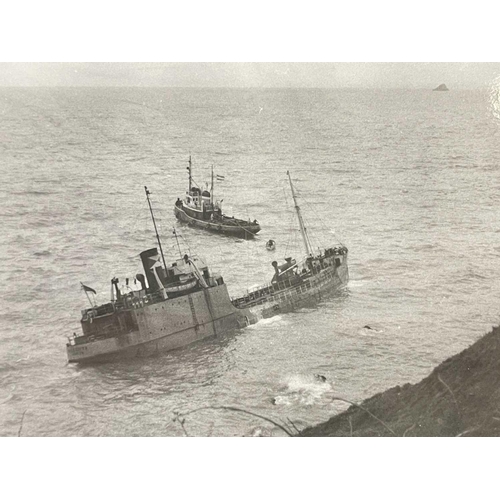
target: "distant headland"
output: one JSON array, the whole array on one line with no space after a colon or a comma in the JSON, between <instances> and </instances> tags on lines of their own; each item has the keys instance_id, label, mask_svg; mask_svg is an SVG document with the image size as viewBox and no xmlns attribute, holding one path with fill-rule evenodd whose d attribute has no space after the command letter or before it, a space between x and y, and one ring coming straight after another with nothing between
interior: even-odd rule
<instances>
[{"instance_id":1,"label":"distant headland","mask_svg":"<svg viewBox=\"0 0 500 500\"><path fill-rule=\"evenodd\" d=\"M447 91L449 90L445 84L440 84L439 86L432 90L435 91Z\"/></svg>"}]
</instances>

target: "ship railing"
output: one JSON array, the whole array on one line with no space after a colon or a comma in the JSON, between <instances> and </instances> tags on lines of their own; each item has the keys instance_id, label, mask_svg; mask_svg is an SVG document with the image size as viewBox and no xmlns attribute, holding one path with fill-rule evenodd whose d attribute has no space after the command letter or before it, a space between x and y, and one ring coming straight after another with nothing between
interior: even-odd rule
<instances>
[{"instance_id":1,"label":"ship railing","mask_svg":"<svg viewBox=\"0 0 500 500\"><path fill-rule=\"evenodd\" d=\"M279 302L286 296L304 292L311 288L311 284L309 280L293 281L290 279L285 280L261 286L251 291L240 297L232 299L232 302L235 307L242 307L244 308L262 304L268 302Z\"/></svg>"},{"instance_id":2,"label":"ship railing","mask_svg":"<svg viewBox=\"0 0 500 500\"><path fill-rule=\"evenodd\" d=\"M90 320L94 318L108 315L114 313L114 307L113 303L109 303L82 310L82 321Z\"/></svg>"},{"instance_id":3,"label":"ship railing","mask_svg":"<svg viewBox=\"0 0 500 500\"><path fill-rule=\"evenodd\" d=\"M142 297L126 296L121 299L121 300L116 302L115 305L116 309L122 310L126 309L130 310L144 307L153 303L160 302L164 300L163 290L158 290L152 293L146 294Z\"/></svg>"},{"instance_id":4,"label":"ship railing","mask_svg":"<svg viewBox=\"0 0 500 500\"><path fill-rule=\"evenodd\" d=\"M246 295L242 297L232 300L234 306L240 308L252 307L267 303L281 302L285 298L293 299L293 297L306 292L311 289L311 285L310 281L305 281L293 284L289 280L280 283L285 286L287 282L290 283L290 286L281 288L277 290L273 288L269 293L261 296Z\"/></svg>"},{"instance_id":5,"label":"ship railing","mask_svg":"<svg viewBox=\"0 0 500 500\"><path fill-rule=\"evenodd\" d=\"M99 333L94 334L82 335L73 334L73 337L68 337L68 345L75 346L87 344L93 342L100 340L104 340L110 338L116 337L121 334L126 333L114 325L108 325L104 331Z\"/></svg>"},{"instance_id":6,"label":"ship railing","mask_svg":"<svg viewBox=\"0 0 500 500\"><path fill-rule=\"evenodd\" d=\"M234 218L230 218L226 216L224 216L224 221L226 225L233 226L242 227L244 230L244 227L249 226L254 226L258 225L258 223L250 220L246 221L242 219Z\"/></svg>"},{"instance_id":7,"label":"ship railing","mask_svg":"<svg viewBox=\"0 0 500 500\"><path fill-rule=\"evenodd\" d=\"M243 296L234 298L230 298L234 305L242 303L247 303L253 301L257 297L262 294L271 293L274 291L273 284L271 283L267 283L250 289L247 289Z\"/></svg>"},{"instance_id":8,"label":"ship railing","mask_svg":"<svg viewBox=\"0 0 500 500\"><path fill-rule=\"evenodd\" d=\"M294 283L290 279L262 286L243 296L233 299L232 302L235 307L242 308L252 307L266 303L280 302L285 298L292 299L298 295L305 293L315 285L321 285L329 281L334 274L336 266L328 266L313 274L308 274L309 279L305 279ZM258 294L254 293L259 290L264 293Z\"/></svg>"},{"instance_id":9,"label":"ship railing","mask_svg":"<svg viewBox=\"0 0 500 500\"><path fill-rule=\"evenodd\" d=\"M130 310L144 307L149 304L160 302L164 300L163 291L159 290L150 294L146 294L142 297L128 295L122 296L119 300L95 307L82 310L82 321L88 321L100 317L112 314L117 311Z\"/></svg>"},{"instance_id":10,"label":"ship railing","mask_svg":"<svg viewBox=\"0 0 500 500\"><path fill-rule=\"evenodd\" d=\"M128 309L133 309L142 308L148 305L164 301L164 294L163 290L158 290L154 292L147 294L143 298L133 297L130 299Z\"/></svg>"}]
</instances>

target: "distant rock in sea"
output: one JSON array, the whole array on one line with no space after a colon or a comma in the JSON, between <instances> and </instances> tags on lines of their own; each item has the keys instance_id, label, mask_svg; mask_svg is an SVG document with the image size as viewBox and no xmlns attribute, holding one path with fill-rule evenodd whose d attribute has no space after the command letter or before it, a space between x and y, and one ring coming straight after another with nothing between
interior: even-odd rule
<instances>
[{"instance_id":1,"label":"distant rock in sea","mask_svg":"<svg viewBox=\"0 0 500 500\"><path fill-rule=\"evenodd\" d=\"M437 91L447 91L449 90L445 84L440 84L439 86L432 90Z\"/></svg>"}]
</instances>

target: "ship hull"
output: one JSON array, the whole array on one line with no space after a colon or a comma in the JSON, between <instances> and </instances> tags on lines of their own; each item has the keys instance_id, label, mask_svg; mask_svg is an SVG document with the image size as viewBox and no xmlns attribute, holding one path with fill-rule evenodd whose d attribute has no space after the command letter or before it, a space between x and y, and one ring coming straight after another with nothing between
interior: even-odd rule
<instances>
[{"instance_id":1,"label":"ship hull","mask_svg":"<svg viewBox=\"0 0 500 500\"><path fill-rule=\"evenodd\" d=\"M312 306L318 303L324 297L335 292L345 286L349 279L347 260L347 255L345 255L340 266L334 268L326 269L316 275L311 277L308 281L294 287L279 291L270 296L264 296L254 304L250 304L248 307L242 306L237 307L242 311L246 311L258 320L268 318L295 310L301 307Z\"/></svg>"},{"instance_id":2,"label":"ship hull","mask_svg":"<svg viewBox=\"0 0 500 500\"><path fill-rule=\"evenodd\" d=\"M174 209L174 213L177 219L194 227L225 235L243 238L253 238L261 229L259 225L257 224L248 225L244 223L237 225L233 225L221 224L217 222L200 220L190 216L181 207L175 206Z\"/></svg>"},{"instance_id":3,"label":"ship hull","mask_svg":"<svg viewBox=\"0 0 500 500\"><path fill-rule=\"evenodd\" d=\"M122 358L145 357L180 348L206 338L247 326L256 322L258 318L250 312L237 309L231 303L225 284L184 296L145 306L131 311L137 324L136 330L108 338L97 339L87 342L67 345L68 362L73 363L91 363L111 361Z\"/></svg>"},{"instance_id":4,"label":"ship hull","mask_svg":"<svg viewBox=\"0 0 500 500\"><path fill-rule=\"evenodd\" d=\"M187 346L206 338L224 334L254 324L262 319L293 311L298 308L317 304L321 299L345 286L349 279L346 253L338 265L325 268L307 279L293 286L254 298L249 304L241 302L244 298L231 301L224 283L183 296L149 304L138 305L126 311L129 330L118 335L108 336L100 335L98 330L92 335L79 336L67 345L68 362L73 363L95 363L112 361L123 358L141 358Z\"/></svg>"}]
</instances>

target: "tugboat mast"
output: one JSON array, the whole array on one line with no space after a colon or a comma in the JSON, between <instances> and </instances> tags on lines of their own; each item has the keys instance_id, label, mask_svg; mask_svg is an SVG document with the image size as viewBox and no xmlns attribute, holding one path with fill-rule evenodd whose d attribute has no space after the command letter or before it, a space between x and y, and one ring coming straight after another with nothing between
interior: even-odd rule
<instances>
[{"instance_id":1,"label":"tugboat mast","mask_svg":"<svg viewBox=\"0 0 500 500\"><path fill-rule=\"evenodd\" d=\"M312 246L310 242L308 237L306 228L300 211L300 207L298 206L296 197L294 189L289 171L287 171L287 176L288 174L292 194L292 198L293 198L296 211L303 240L306 252L308 256L313 254Z\"/></svg>"},{"instance_id":2,"label":"tugboat mast","mask_svg":"<svg viewBox=\"0 0 500 500\"><path fill-rule=\"evenodd\" d=\"M179 254L181 258L183 257L182 254L180 246L178 239L177 233L175 228L173 228L173 233L175 237L177 245L179 252Z\"/></svg>"},{"instance_id":3,"label":"tugboat mast","mask_svg":"<svg viewBox=\"0 0 500 500\"><path fill-rule=\"evenodd\" d=\"M189 173L189 190L188 194L191 195L192 183L192 167L191 154L189 157L189 165L188 169Z\"/></svg>"},{"instance_id":4,"label":"tugboat mast","mask_svg":"<svg viewBox=\"0 0 500 500\"><path fill-rule=\"evenodd\" d=\"M167 268L163 252L160 238L158 232L151 204L150 199L149 197L150 193L146 185L145 187L144 185L148 203L150 210L152 219L154 226L155 232L157 239L164 267L165 273L167 272Z\"/></svg>"},{"instance_id":5,"label":"tugboat mast","mask_svg":"<svg viewBox=\"0 0 500 500\"><path fill-rule=\"evenodd\" d=\"M213 165L212 163L211 172L211 195L210 202L212 206L213 204L213 199L214 181L213 169Z\"/></svg>"}]
</instances>

